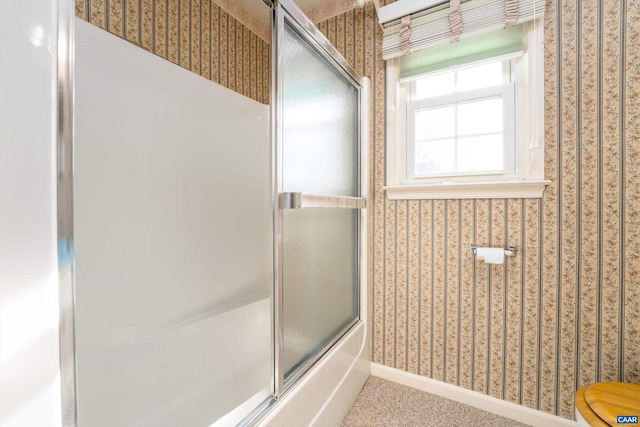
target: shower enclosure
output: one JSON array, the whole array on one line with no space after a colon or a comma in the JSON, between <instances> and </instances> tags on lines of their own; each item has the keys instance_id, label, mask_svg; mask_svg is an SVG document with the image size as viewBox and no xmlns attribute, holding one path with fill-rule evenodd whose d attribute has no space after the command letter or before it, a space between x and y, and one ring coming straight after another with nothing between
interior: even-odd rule
<instances>
[{"instance_id":1,"label":"shower enclosure","mask_svg":"<svg viewBox=\"0 0 640 427\"><path fill-rule=\"evenodd\" d=\"M63 394L63 403L75 414L72 423L82 426L263 425L329 425L338 423L368 376L366 341L366 236L367 152L367 85L290 0L272 2L271 108L202 78L83 21L75 20L75 126L73 184L73 254L75 302L75 361L63 375L75 376L75 392Z\"/></svg>"},{"instance_id":2,"label":"shower enclosure","mask_svg":"<svg viewBox=\"0 0 640 427\"><path fill-rule=\"evenodd\" d=\"M275 391L278 396L360 319L359 297L360 233L361 211L367 205L362 193L360 166L360 143L361 79L350 66L303 16L291 1L274 4L273 18L272 97L272 138L274 142L275 228L277 237L274 251L276 255L275 329L276 333Z\"/></svg>"}]
</instances>

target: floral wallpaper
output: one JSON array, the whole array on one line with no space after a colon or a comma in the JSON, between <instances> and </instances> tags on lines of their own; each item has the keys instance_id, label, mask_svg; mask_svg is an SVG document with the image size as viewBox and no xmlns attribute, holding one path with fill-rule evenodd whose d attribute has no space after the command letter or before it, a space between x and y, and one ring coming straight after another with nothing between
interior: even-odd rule
<instances>
[{"instance_id":1,"label":"floral wallpaper","mask_svg":"<svg viewBox=\"0 0 640 427\"><path fill-rule=\"evenodd\" d=\"M250 29L232 15L245 16L247 12L241 11L231 2L232 7L225 9L218 5L215 0L76 0L75 6L76 16L110 32L180 66L259 102L269 104L269 42L263 39L265 31L252 21L252 26L260 35ZM257 0L258 7L268 7ZM230 2L218 0L225 4Z\"/></svg>"}]
</instances>

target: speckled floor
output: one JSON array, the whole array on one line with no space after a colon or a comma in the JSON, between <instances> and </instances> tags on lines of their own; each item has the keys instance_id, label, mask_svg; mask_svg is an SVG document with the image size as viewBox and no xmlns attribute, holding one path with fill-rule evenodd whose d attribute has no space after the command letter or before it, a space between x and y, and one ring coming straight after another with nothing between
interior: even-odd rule
<instances>
[{"instance_id":1,"label":"speckled floor","mask_svg":"<svg viewBox=\"0 0 640 427\"><path fill-rule=\"evenodd\" d=\"M389 427L446 426L502 427L525 426L523 424L450 400L428 393L371 376L367 381L363 389L349 412L343 421L342 427L384 426Z\"/></svg>"}]
</instances>

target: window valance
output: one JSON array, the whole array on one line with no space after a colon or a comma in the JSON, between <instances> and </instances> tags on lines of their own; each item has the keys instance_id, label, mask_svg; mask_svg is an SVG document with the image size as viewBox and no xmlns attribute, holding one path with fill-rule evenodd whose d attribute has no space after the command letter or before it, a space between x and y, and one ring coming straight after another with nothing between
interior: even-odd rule
<instances>
[{"instance_id":1,"label":"window valance","mask_svg":"<svg viewBox=\"0 0 640 427\"><path fill-rule=\"evenodd\" d=\"M501 28L510 28L518 24L535 19L544 13L544 0L462 0L451 0L428 8L416 11L383 23L383 56L385 60L410 54L432 46L449 43L454 43L469 36Z\"/></svg>"}]
</instances>

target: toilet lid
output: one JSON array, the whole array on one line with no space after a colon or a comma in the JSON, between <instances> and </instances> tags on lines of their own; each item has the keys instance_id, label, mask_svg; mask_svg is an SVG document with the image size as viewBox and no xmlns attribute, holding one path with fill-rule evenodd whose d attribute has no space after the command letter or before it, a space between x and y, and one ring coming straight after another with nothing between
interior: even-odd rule
<instances>
[{"instance_id":1,"label":"toilet lid","mask_svg":"<svg viewBox=\"0 0 640 427\"><path fill-rule=\"evenodd\" d=\"M617 416L640 416L640 386L632 384L616 382L606 382L591 385L586 388L584 394L585 400L591 409L604 421L611 425L617 425Z\"/></svg>"}]
</instances>

